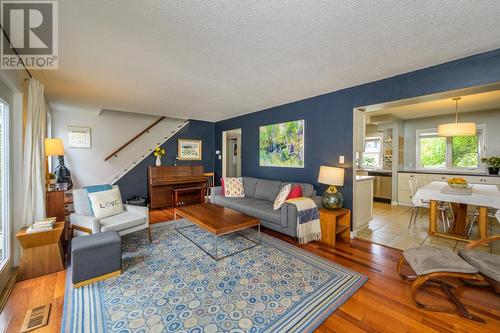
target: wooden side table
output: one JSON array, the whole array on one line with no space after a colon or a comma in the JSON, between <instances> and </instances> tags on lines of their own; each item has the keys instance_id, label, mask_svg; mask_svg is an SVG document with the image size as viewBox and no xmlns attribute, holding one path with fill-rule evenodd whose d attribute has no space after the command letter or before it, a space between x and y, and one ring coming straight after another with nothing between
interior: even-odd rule
<instances>
[{"instance_id":1,"label":"wooden side table","mask_svg":"<svg viewBox=\"0 0 500 333\"><path fill-rule=\"evenodd\" d=\"M26 233L27 228L21 229L16 235L23 249L18 276L18 281L20 281L59 271L64 269L62 244L61 243L61 236L63 232L65 222L56 222L52 230L34 233Z\"/></svg>"},{"instance_id":2,"label":"wooden side table","mask_svg":"<svg viewBox=\"0 0 500 333\"><path fill-rule=\"evenodd\" d=\"M322 208L320 210L320 220L322 236L320 242L327 245L334 247L335 245L337 235L340 235L343 239L348 240L350 239L351 210L345 208L341 208L337 210L329 210Z\"/></svg>"}]
</instances>

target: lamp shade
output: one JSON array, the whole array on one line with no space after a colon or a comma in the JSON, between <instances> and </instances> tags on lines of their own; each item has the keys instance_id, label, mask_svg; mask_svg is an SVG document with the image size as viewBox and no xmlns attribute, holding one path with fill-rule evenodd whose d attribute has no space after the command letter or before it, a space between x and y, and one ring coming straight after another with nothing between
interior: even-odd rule
<instances>
[{"instance_id":1,"label":"lamp shade","mask_svg":"<svg viewBox=\"0 0 500 333\"><path fill-rule=\"evenodd\" d=\"M327 166L321 166L320 169L318 180L319 183L326 184L326 185L343 186L344 184L344 169L342 168Z\"/></svg>"},{"instance_id":2,"label":"lamp shade","mask_svg":"<svg viewBox=\"0 0 500 333\"><path fill-rule=\"evenodd\" d=\"M438 135L446 137L459 136L472 136L476 135L476 123L449 123L443 124L438 126Z\"/></svg>"},{"instance_id":3,"label":"lamp shade","mask_svg":"<svg viewBox=\"0 0 500 333\"><path fill-rule=\"evenodd\" d=\"M64 148L62 139L52 138L46 138L45 141L45 156L60 156L64 155Z\"/></svg>"}]
</instances>

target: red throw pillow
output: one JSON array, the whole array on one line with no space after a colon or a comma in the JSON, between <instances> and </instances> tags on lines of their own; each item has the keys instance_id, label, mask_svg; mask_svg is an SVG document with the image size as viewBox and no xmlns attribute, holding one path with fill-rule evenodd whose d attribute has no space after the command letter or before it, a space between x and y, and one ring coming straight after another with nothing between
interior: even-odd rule
<instances>
[{"instance_id":1,"label":"red throw pillow","mask_svg":"<svg viewBox=\"0 0 500 333\"><path fill-rule=\"evenodd\" d=\"M287 200L296 198L301 197L303 196L302 189L300 185L293 185L291 189L289 194L287 198Z\"/></svg>"},{"instance_id":2,"label":"red throw pillow","mask_svg":"<svg viewBox=\"0 0 500 333\"><path fill-rule=\"evenodd\" d=\"M222 191L222 195L225 196L225 189L224 178L221 178L220 181L221 181Z\"/></svg>"}]
</instances>

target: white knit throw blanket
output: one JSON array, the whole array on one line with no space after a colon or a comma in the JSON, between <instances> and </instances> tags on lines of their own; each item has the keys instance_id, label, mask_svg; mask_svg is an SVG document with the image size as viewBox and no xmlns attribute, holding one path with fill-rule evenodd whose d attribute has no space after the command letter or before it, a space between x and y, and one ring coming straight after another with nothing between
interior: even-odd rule
<instances>
[{"instance_id":1,"label":"white knit throw blanket","mask_svg":"<svg viewBox=\"0 0 500 333\"><path fill-rule=\"evenodd\" d=\"M297 208L298 213L297 216L297 237L300 244L304 244L312 241L316 241L321 239L321 229L319 217L319 210L317 206L313 200L309 198L303 197L292 199L285 201L292 204L294 204Z\"/></svg>"}]
</instances>

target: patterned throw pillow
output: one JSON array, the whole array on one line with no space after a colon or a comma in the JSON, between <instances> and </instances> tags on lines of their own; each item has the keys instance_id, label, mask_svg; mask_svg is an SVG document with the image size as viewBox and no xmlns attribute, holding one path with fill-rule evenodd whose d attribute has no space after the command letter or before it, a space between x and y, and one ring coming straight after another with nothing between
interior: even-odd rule
<instances>
[{"instance_id":1,"label":"patterned throw pillow","mask_svg":"<svg viewBox=\"0 0 500 333\"><path fill-rule=\"evenodd\" d=\"M284 202L286 201L291 189L291 184L287 184L281 189L276 198L274 202L273 209L275 210L280 209Z\"/></svg>"},{"instance_id":2,"label":"patterned throw pillow","mask_svg":"<svg viewBox=\"0 0 500 333\"><path fill-rule=\"evenodd\" d=\"M114 188L106 191L97 192L88 194L91 202L92 209L96 218L103 218L121 213L123 210L122 200L120 192L118 188Z\"/></svg>"},{"instance_id":3,"label":"patterned throw pillow","mask_svg":"<svg viewBox=\"0 0 500 333\"><path fill-rule=\"evenodd\" d=\"M302 187L299 185L294 185L291 189L289 194L287 198L287 200L290 199L298 198L303 196Z\"/></svg>"},{"instance_id":4,"label":"patterned throw pillow","mask_svg":"<svg viewBox=\"0 0 500 333\"><path fill-rule=\"evenodd\" d=\"M245 195L243 185L243 178L239 177L238 178L234 178L224 177L224 196L227 197L245 197Z\"/></svg>"}]
</instances>

